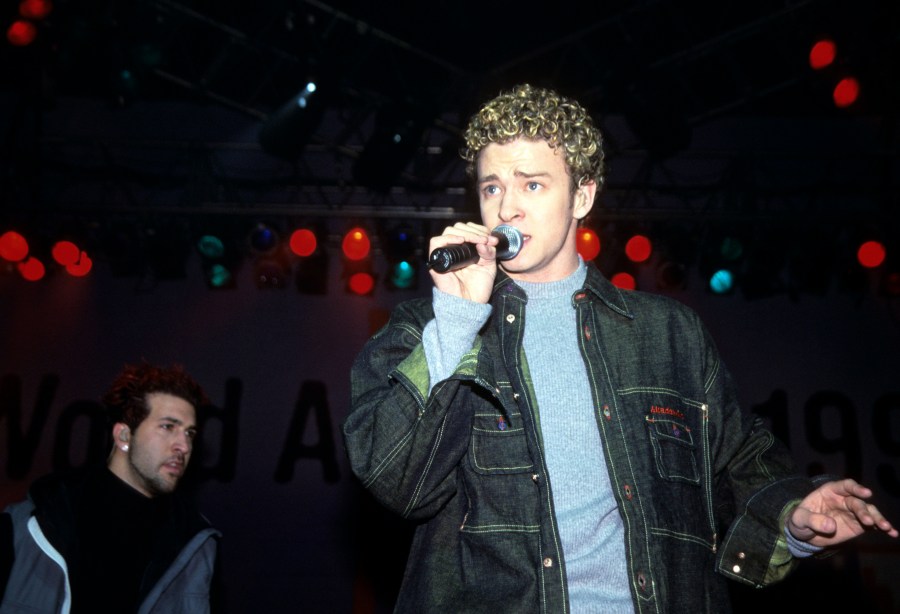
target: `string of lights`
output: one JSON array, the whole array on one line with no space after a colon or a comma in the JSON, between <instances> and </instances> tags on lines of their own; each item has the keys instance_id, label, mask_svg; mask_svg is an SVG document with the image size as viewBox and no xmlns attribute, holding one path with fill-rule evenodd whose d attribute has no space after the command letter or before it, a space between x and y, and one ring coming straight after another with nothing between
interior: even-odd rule
<instances>
[{"instance_id":1,"label":"string of lights","mask_svg":"<svg viewBox=\"0 0 900 614\"><path fill-rule=\"evenodd\" d=\"M215 224L207 220L202 232L182 227L180 238L162 227L119 226L100 239L31 239L25 233L10 229L0 232L0 262L6 275L20 278L23 283L51 283L57 274L81 279L95 270L95 262L101 262L117 276L152 276L158 281L184 278L191 259L198 258L207 286L212 290L236 289L243 265L252 268L252 281L259 289L284 289L293 285L301 294L324 295L329 293L329 266L338 261L344 292L371 297L380 283L390 291L417 292L424 277L428 237L441 230L430 220L306 220L293 224L232 219L225 224L220 218ZM609 220L579 227L576 237L578 252L584 260L595 262L619 288L673 293L686 288L693 270L705 281L705 290L716 295L742 294L747 300L785 294L796 298L803 294L823 295L832 291L862 293L872 289L881 297L900 298L900 259L884 228L821 224L804 230L784 224L776 231L771 224L686 223L682 220L647 222Z\"/></svg>"}]
</instances>

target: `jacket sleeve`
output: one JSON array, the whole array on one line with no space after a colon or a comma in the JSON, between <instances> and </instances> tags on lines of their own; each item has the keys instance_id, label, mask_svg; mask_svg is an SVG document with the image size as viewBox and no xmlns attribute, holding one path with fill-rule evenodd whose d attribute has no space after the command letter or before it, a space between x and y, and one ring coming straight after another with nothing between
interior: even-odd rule
<instances>
[{"instance_id":1,"label":"jacket sleeve","mask_svg":"<svg viewBox=\"0 0 900 614\"><path fill-rule=\"evenodd\" d=\"M422 342L422 330L433 314L425 302L403 303L395 309L388 324L368 341L354 363L351 373L351 406L349 415L342 424L342 433L352 470L366 488L386 507L405 517L416 519L431 518L457 491L456 472L468 446L472 420L469 403L459 402L460 398L472 393L471 376L466 374L466 364L473 364L480 344L465 354L451 377L430 387L428 367Z\"/></svg>"},{"instance_id":2,"label":"jacket sleeve","mask_svg":"<svg viewBox=\"0 0 900 614\"><path fill-rule=\"evenodd\" d=\"M221 551L222 545L221 538L216 538L216 548L213 571L209 589L210 614L225 614L227 610L226 590L222 567L223 556Z\"/></svg>"},{"instance_id":3,"label":"jacket sleeve","mask_svg":"<svg viewBox=\"0 0 900 614\"><path fill-rule=\"evenodd\" d=\"M11 514L5 513L0 513L0 603L2 603L14 560L13 531Z\"/></svg>"},{"instance_id":4,"label":"jacket sleeve","mask_svg":"<svg viewBox=\"0 0 900 614\"><path fill-rule=\"evenodd\" d=\"M791 556L784 533L784 521L787 513L814 488L811 480L799 474L786 446L765 427L761 418L739 406L735 387L730 375L721 361L709 333L701 326L705 359L705 384L707 391L715 514L724 536L717 554L717 567L719 572L737 581L759 587L782 580L794 569L798 560Z\"/></svg>"}]
</instances>

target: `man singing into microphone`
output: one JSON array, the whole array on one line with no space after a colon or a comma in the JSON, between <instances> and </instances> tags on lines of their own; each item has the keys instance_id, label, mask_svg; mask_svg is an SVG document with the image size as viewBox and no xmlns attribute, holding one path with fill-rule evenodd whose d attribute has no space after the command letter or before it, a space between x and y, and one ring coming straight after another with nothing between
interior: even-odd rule
<instances>
[{"instance_id":1,"label":"man singing into microphone","mask_svg":"<svg viewBox=\"0 0 900 614\"><path fill-rule=\"evenodd\" d=\"M555 613L729 612L727 578L756 587L782 580L804 558L871 530L897 537L898 532L867 499L872 491L851 480L812 480L798 474L785 450L753 415L737 406L734 386L705 327L690 309L666 297L616 288L577 254L576 229L592 207L604 175L603 139L584 108L553 91L522 85L487 102L466 127L464 155L478 191L482 223L458 223L431 239L430 250L469 243L478 251L476 262L443 273L432 269L433 296L398 305L388 324L369 341L352 368L352 410L342 427L353 471L382 504L418 524L396 608L396 612L544 612ZM497 259L498 225L520 230L523 244L513 258Z\"/></svg>"}]
</instances>

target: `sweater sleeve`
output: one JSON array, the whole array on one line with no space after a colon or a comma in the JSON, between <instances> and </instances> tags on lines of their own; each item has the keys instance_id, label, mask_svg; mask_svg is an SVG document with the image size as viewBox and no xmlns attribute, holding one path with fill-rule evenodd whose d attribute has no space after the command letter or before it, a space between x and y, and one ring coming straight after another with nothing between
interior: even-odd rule
<instances>
[{"instance_id":1,"label":"sweater sleeve","mask_svg":"<svg viewBox=\"0 0 900 614\"><path fill-rule=\"evenodd\" d=\"M434 287L433 292L433 306L435 317L424 328L422 340L430 378L429 392L435 383L444 380L452 374L463 355L473 347L478 332L488 319L492 310L492 305L478 303L444 293Z\"/></svg>"}]
</instances>

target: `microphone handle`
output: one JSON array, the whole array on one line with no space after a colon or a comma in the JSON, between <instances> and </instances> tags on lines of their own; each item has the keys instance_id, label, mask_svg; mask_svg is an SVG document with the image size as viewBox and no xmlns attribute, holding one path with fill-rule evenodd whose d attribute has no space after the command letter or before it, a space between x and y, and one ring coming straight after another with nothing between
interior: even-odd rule
<instances>
[{"instance_id":1,"label":"microphone handle","mask_svg":"<svg viewBox=\"0 0 900 614\"><path fill-rule=\"evenodd\" d=\"M475 245L471 243L462 243L462 244L446 246L442 248L437 248L431 252L428 263L429 268L439 273L443 273L459 269L474 263L478 261L478 254Z\"/></svg>"},{"instance_id":2,"label":"microphone handle","mask_svg":"<svg viewBox=\"0 0 900 614\"><path fill-rule=\"evenodd\" d=\"M476 247L471 243L456 244L434 249L431 253L427 263L427 267L439 273L443 273L465 267L478 261L479 257ZM498 238L497 251L497 259L502 260L508 260L514 258L521 249L523 240L521 232L512 226L502 225L495 228L490 234Z\"/></svg>"}]
</instances>

